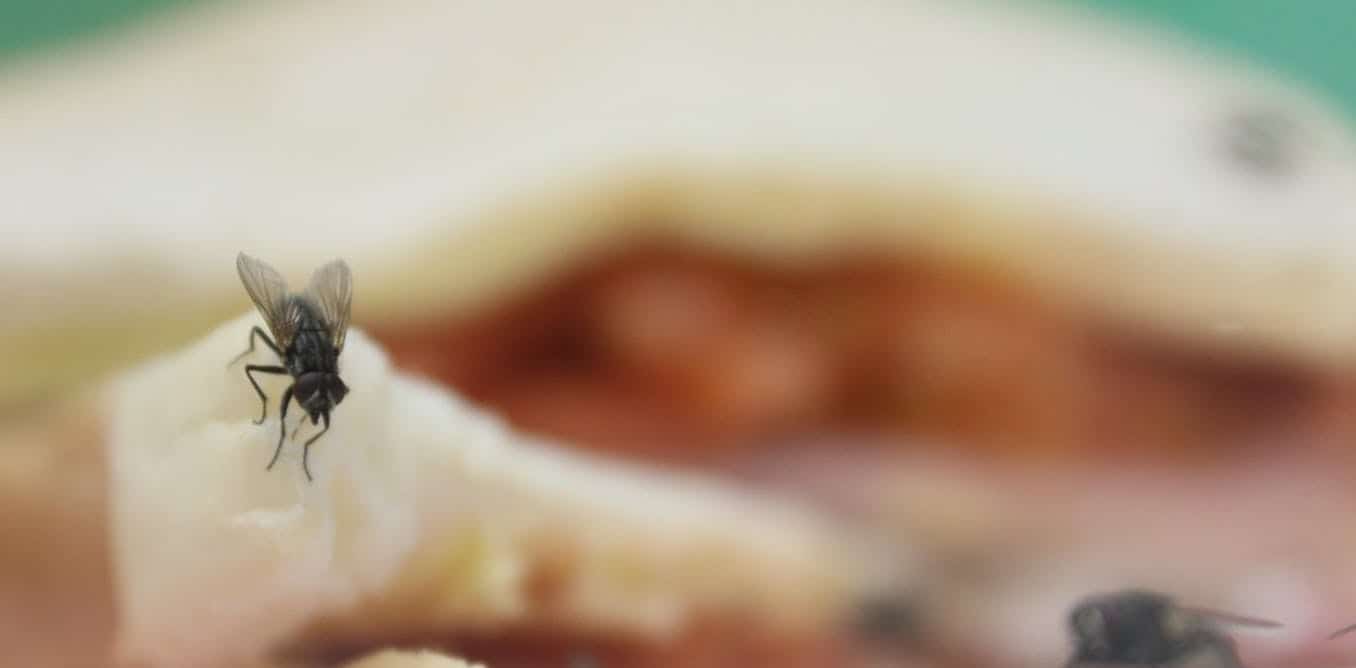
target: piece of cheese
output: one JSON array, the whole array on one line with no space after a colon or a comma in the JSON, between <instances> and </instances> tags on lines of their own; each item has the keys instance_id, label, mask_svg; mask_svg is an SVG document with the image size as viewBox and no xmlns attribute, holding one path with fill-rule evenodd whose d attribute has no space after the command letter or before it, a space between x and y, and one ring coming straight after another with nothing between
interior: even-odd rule
<instances>
[{"instance_id":1,"label":"piece of cheese","mask_svg":"<svg viewBox=\"0 0 1356 668\"><path fill-rule=\"evenodd\" d=\"M264 470L279 439L279 410L271 404L265 424L256 425L261 403L242 371L245 363L272 363L263 349L230 368L226 363L243 350L256 315L234 319L186 349L165 355L123 375L109 389L112 536L121 656L156 666L228 666L282 649L315 623L348 615L378 629L395 622L403 630L447 632L528 624L664 637L701 614L741 614L785 628L829 628L877 578L891 575L876 553L815 515L783 503L742 494L710 480L669 474L566 452L524 437L431 383L392 372L385 355L359 330L350 331L340 370L351 392L332 414L333 427L311 448L309 484L300 467L301 442L317 430L307 422L296 442L289 438L274 470ZM259 375L261 388L276 403L290 378ZM288 429L301 417L294 405Z\"/></svg>"}]
</instances>

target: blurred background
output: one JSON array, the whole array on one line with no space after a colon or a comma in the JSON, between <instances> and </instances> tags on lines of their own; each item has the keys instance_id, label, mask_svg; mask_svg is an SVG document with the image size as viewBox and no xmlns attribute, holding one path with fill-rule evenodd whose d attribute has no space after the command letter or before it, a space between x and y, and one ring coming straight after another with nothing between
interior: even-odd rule
<instances>
[{"instance_id":1,"label":"blurred background","mask_svg":"<svg viewBox=\"0 0 1356 668\"><path fill-rule=\"evenodd\" d=\"M0 137L1 248L0 395L2 524L17 575L0 580L1 644L42 665L96 664L112 626L100 513L100 464L43 469L30 426L46 409L123 367L188 341L247 307L228 263L240 247L299 274L334 254L352 258L359 285L356 322L389 349L398 367L442 381L521 428L583 448L808 500L928 559L928 571L894 616L880 611L853 642L888 645L888 666L1048 666L1071 652L1065 616L1083 595L1137 585L1195 604L1286 621L1287 629L1238 637L1247 666L1356 666L1356 638L1325 642L1326 633L1356 619L1356 534L1345 527L1356 493L1351 443L1356 436L1356 274L1345 269L1356 256L1356 153L1349 126L1356 113L1356 3L1096 0L1042 3L914 2L732 12L704 43L714 9L664 29L682 10L521 3L451 6L291 3L173 0L0 0ZM715 633L654 648L592 649L608 665L741 665L734 635ZM564 649L474 638L458 648L495 665L567 665ZM846 658L817 657L805 665L845 665ZM291 35L320 46L289 50Z\"/></svg>"},{"instance_id":2,"label":"blurred background","mask_svg":"<svg viewBox=\"0 0 1356 668\"><path fill-rule=\"evenodd\" d=\"M1083 5L1119 19L1146 21L1287 73L1329 93L1349 110L1356 102L1356 85L1351 78L1349 65L1356 57L1356 47L1343 38L1345 28L1354 20L1352 5L1340 0L1312 0L1299 4L1273 0L1249 3L1243 8L1234 3L1193 0L1178 2L1167 0L1057 0L1075 6ZM57 4L28 0L11 0L0 4L0 54L10 59L97 35L100 31L112 30L165 11L205 0L74 0Z\"/></svg>"}]
</instances>

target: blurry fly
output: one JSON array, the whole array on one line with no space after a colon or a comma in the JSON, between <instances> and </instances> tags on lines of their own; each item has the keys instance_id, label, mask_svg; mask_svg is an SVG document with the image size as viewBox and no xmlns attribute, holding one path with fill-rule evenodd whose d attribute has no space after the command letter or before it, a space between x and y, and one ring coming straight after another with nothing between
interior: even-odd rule
<instances>
[{"instance_id":1,"label":"blurry fly","mask_svg":"<svg viewBox=\"0 0 1356 668\"><path fill-rule=\"evenodd\" d=\"M1065 668L1092 668L1096 666L1160 666L1168 668L1243 668L1233 640L1219 628L1219 623L1272 628L1279 627L1279 623L1202 609L1180 606L1168 596L1145 590L1128 590L1087 597L1078 603L1070 613L1069 622L1075 645L1073 655Z\"/></svg>"},{"instance_id":2,"label":"blurry fly","mask_svg":"<svg viewBox=\"0 0 1356 668\"><path fill-rule=\"evenodd\" d=\"M262 340L278 357L282 365L246 365L245 374L261 399L262 412L255 424L263 424L267 416L268 399L254 378L253 373L290 375L294 382L284 391L279 403L280 433L278 444L266 470L271 470L281 451L286 432L286 413L294 397L314 425L323 421L324 428L304 442L302 464L308 482L312 479L308 465L309 447L329 429L331 412L343 399L349 390L339 376L338 358L342 351L350 319L352 285L350 268L343 260L334 260L315 271L303 293L290 293L285 280L273 267L241 252L237 258L237 268L241 281L271 332L272 338L257 325L251 330L248 349L233 360L231 365L254 351L256 339ZM301 427L300 423L293 433L294 440Z\"/></svg>"}]
</instances>

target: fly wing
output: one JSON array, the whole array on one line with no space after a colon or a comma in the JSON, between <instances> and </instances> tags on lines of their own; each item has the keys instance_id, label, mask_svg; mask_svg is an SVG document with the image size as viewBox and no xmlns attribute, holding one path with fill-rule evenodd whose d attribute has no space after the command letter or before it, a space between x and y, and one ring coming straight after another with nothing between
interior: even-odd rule
<instances>
[{"instance_id":1,"label":"fly wing","mask_svg":"<svg viewBox=\"0 0 1356 668\"><path fill-rule=\"evenodd\" d=\"M298 327L300 311L295 308L290 308L286 281L274 268L260 260L242 253L237 256L237 268L241 281L273 335L275 341L281 349L286 350L292 342Z\"/></svg>"},{"instance_id":2,"label":"fly wing","mask_svg":"<svg viewBox=\"0 0 1356 668\"><path fill-rule=\"evenodd\" d=\"M1272 620L1241 615L1223 611L1206 608L1186 606L1179 606L1181 610L1198 616L1204 619L1232 626L1263 628L1280 628L1284 625Z\"/></svg>"},{"instance_id":3,"label":"fly wing","mask_svg":"<svg viewBox=\"0 0 1356 668\"><path fill-rule=\"evenodd\" d=\"M316 270L311 279L306 292L307 297L318 309L318 314L328 328L333 346L337 352L342 352L350 319L352 295L352 282L350 268L343 259L336 259Z\"/></svg>"}]
</instances>

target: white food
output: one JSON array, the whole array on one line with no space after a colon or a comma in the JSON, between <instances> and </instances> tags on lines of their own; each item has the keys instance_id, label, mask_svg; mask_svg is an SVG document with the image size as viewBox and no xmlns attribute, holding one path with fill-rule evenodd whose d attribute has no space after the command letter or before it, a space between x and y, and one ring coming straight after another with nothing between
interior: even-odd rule
<instances>
[{"instance_id":1,"label":"white food","mask_svg":"<svg viewBox=\"0 0 1356 668\"><path fill-rule=\"evenodd\" d=\"M450 630L518 623L562 623L581 628L656 635L678 632L694 613L752 611L776 624L831 623L875 573L867 567L866 555L818 519L795 508L738 494L711 481L668 475L573 454L522 437L437 386L392 372L384 353L359 330L350 331L340 370L352 391L333 413L333 428L312 447L310 466L316 481L308 485L300 466L301 441L316 428L308 424L270 472L264 470L278 439L278 411L271 405L267 422L255 426L260 404L240 365L225 365L245 347L255 314L228 323L196 343L128 373L114 384L109 395L112 524L121 656L155 666L236 666L283 646L318 618L349 613L360 598L377 597L412 629ZM530 582L546 566L559 583L549 601L532 597ZM261 377L261 386L274 402L289 381L284 377ZM402 611L402 596L418 603Z\"/></svg>"}]
</instances>

